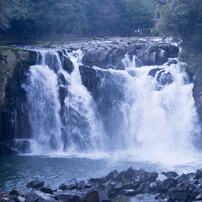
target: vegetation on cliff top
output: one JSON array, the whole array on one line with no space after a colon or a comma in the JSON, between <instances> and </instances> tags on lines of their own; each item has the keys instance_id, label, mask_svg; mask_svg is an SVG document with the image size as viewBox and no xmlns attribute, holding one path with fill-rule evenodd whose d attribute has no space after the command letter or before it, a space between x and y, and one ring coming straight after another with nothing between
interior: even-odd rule
<instances>
[{"instance_id":1,"label":"vegetation on cliff top","mask_svg":"<svg viewBox=\"0 0 202 202\"><path fill-rule=\"evenodd\" d=\"M154 23L153 17L154 15L151 0L76 0L7 0L0 2L0 35L4 38L43 38L61 36L68 36L111 35L129 35L134 33L136 29L148 28L152 28Z\"/></svg>"}]
</instances>

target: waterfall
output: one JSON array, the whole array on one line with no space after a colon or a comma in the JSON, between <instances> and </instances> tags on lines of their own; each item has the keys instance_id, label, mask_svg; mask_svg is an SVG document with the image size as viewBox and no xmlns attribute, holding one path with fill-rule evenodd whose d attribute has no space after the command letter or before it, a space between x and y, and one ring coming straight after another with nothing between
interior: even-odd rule
<instances>
[{"instance_id":1,"label":"waterfall","mask_svg":"<svg viewBox=\"0 0 202 202\"><path fill-rule=\"evenodd\" d=\"M98 67L89 68L89 71L93 71L93 90L87 90L88 88L83 85L82 79L83 73L79 70L83 55L81 50L70 52L63 50L38 50L37 65L31 66L27 78L27 82L22 85L26 93L29 122L31 130L30 140L31 150L32 153L44 153L49 154L54 152L63 153L67 155L84 152L90 153L99 152L105 152L120 156L132 156L144 160L153 160L162 161L166 156L166 160L171 159L175 156L179 158L186 154L186 159L194 148L193 144L195 140L200 133L200 128L192 94L193 84L188 81L188 77L184 69L184 64L175 59L168 62L160 66L144 66L136 65L137 60L136 56L130 57L127 54L123 60L125 70L102 69ZM65 60L74 67L70 71L65 65Z\"/></svg>"},{"instance_id":2,"label":"waterfall","mask_svg":"<svg viewBox=\"0 0 202 202\"><path fill-rule=\"evenodd\" d=\"M102 124L99 123L99 117L96 113L96 107L94 102L88 91L82 84L78 66L82 56L82 52L78 51L73 53L62 53L62 59L57 50L38 50L37 65L31 66L27 78L27 82L22 86L26 90L28 114L31 131L31 152L35 153L50 153L56 151L58 152L69 151L90 150L94 148L101 148L101 137L100 133L102 130ZM64 70L62 63L65 57L73 62L74 69L71 75Z\"/></svg>"}]
</instances>

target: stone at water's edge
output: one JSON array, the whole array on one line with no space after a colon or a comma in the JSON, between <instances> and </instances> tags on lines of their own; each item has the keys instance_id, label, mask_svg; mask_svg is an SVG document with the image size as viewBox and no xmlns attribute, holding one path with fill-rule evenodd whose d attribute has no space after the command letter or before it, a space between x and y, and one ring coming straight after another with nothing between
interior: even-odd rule
<instances>
[{"instance_id":1,"label":"stone at water's edge","mask_svg":"<svg viewBox=\"0 0 202 202\"><path fill-rule=\"evenodd\" d=\"M49 188L41 187L45 184L41 181L33 181L27 184L34 189L23 192L17 189L13 189L9 194L0 194L0 201L25 201L29 202L40 201L55 201L78 202L100 202L104 201L107 202L124 201L130 199L141 201L147 200L152 201L164 201L164 200L172 202L177 201L183 202L200 201L202 198L202 188L201 190L202 181L201 170L198 170L194 173L178 175L176 172L163 172L165 179L159 181L158 173L152 172L147 172L143 170L135 170L130 168L122 172L114 171L110 172L107 176L100 178L91 178L88 182L88 186L86 186L86 182L82 182L83 186L79 186L76 179L69 180L65 190L63 190L61 186L57 189L53 190ZM74 186L74 190L72 190L72 185Z\"/></svg>"}]
</instances>

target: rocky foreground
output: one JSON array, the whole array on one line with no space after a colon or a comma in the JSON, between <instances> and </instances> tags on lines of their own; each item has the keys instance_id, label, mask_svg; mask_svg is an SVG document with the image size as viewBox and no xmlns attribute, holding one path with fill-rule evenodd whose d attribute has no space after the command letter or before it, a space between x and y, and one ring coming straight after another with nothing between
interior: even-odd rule
<instances>
[{"instance_id":1,"label":"rocky foreground","mask_svg":"<svg viewBox=\"0 0 202 202\"><path fill-rule=\"evenodd\" d=\"M174 201L202 201L202 169L197 170L196 173L192 173L179 175L175 172L163 172L159 174L155 172L147 172L144 170L135 170L131 167L124 171L119 172L115 170L111 172L106 176L101 178L91 178L87 183L84 181L77 181L75 178L67 181L62 184L56 189L52 189L45 186L43 181L36 180L29 182L26 186L28 191L24 192L15 188L8 194L0 194L0 201L2 202L6 201L33 202L57 201L74 202L104 202L113 201L111 202L120 201Z\"/></svg>"}]
</instances>

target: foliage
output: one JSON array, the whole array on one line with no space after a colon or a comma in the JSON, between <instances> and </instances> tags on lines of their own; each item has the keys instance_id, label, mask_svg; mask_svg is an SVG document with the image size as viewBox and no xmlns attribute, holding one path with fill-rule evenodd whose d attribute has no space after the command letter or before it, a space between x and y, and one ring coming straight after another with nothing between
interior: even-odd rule
<instances>
[{"instance_id":1,"label":"foliage","mask_svg":"<svg viewBox=\"0 0 202 202\"><path fill-rule=\"evenodd\" d=\"M49 37L71 35L75 36L98 35L130 35L134 33L135 29L144 28L151 28L153 25L153 10L151 7L151 0L8 0L4 1L0 0L0 9L3 10L3 15L0 14L0 24L1 28L4 32L1 31L1 35L15 38L17 36L24 38L39 37L37 38L45 37L45 38Z\"/></svg>"},{"instance_id":2,"label":"foliage","mask_svg":"<svg viewBox=\"0 0 202 202\"><path fill-rule=\"evenodd\" d=\"M0 30L5 30L9 28L10 26L10 22L15 19L25 18L25 10L23 10L21 6L23 4L21 3L26 3L26 0L0 0Z\"/></svg>"}]
</instances>

